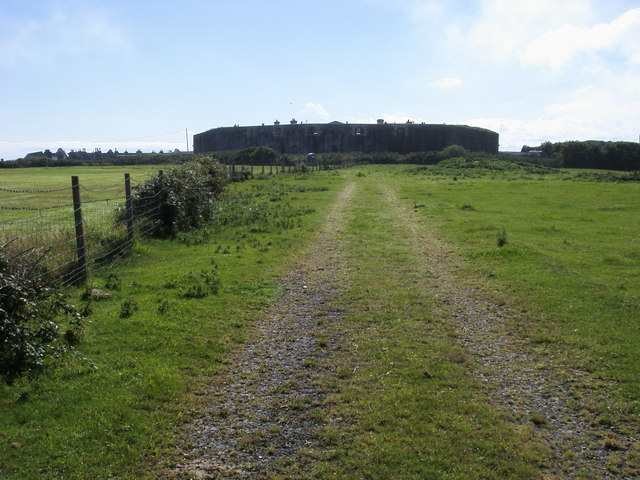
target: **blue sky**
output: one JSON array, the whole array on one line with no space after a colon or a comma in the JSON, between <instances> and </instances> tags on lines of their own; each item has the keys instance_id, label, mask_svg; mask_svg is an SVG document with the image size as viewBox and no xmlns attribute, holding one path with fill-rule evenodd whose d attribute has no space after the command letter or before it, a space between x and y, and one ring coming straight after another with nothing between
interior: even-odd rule
<instances>
[{"instance_id":1,"label":"blue sky","mask_svg":"<svg viewBox=\"0 0 640 480\"><path fill-rule=\"evenodd\" d=\"M501 150L515 150L544 141L597 139L637 141L640 133L640 1L618 0L324 0L317 2L282 0L139 1L135 0L0 0L0 156L8 160L42 148L135 150L186 149L185 128L191 135L218 126L269 124L275 120L373 122L379 117L391 122L415 122L479 125L500 132Z\"/></svg>"}]
</instances>

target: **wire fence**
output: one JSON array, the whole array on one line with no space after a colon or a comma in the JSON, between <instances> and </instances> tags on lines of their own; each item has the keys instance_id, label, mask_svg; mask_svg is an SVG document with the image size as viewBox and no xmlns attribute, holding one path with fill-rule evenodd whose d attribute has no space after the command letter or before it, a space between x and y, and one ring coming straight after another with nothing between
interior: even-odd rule
<instances>
[{"instance_id":1,"label":"wire fence","mask_svg":"<svg viewBox=\"0 0 640 480\"><path fill-rule=\"evenodd\" d=\"M8 260L37 271L36 276L54 276L60 278L67 284L76 283L86 279L90 271L96 271L106 267L126 253L136 239L150 236L157 229L162 208L161 190L137 203L134 210L132 202L132 182L129 174L124 174L124 181L106 186L83 185L78 177L73 176L69 187L49 189L0 188L0 249Z\"/></svg>"},{"instance_id":2,"label":"wire fence","mask_svg":"<svg viewBox=\"0 0 640 480\"><path fill-rule=\"evenodd\" d=\"M27 267L37 276L55 276L68 284L80 282L86 279L90 273L102 269L126 254L136 239L147 237L156 232L162 221L163 206L162 179L163 172L159 171L158 189L152 196L136 197L134 206L131 192L133 183L128 173L124 174L124 180L110 185L93 186L82 184L77 176L71 177L71 185L59 188L37 189L0 187L0 251L10 262ZM247 180L255 174L270 175L295 171L294 165L233 165L226 165L231 179L235 181ZM318 162L308 167L310 171L332 168L327 164ZM137 185L141 184L149 177L138 180Z\"/></svg>"}]
</instances>

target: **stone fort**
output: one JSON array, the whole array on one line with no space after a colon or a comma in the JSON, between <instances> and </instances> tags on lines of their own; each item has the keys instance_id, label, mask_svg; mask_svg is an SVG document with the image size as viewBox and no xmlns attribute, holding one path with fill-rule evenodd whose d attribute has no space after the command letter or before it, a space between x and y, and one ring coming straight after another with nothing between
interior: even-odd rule
<instances>
[{"instance_id":1,"label":"stone fort","mask_svg":"<svg viewBox=\"0 0 640 480\"><path fill-rule=\"evenodd\" d=\"M459 125L433 124L417 124L409 121L404 124L387 123L383 120L378 120L376 124L357 124L334 122L323 124L300 123L293 118L288 125L275 121L273 125L220 127L194 135L194 153L237 150L249 147L268 146L281 153L294 154L337 152L390 152L407 153L423 151L438 151L448 146L458 145L474 152L498 153L499 139L498 133L486 129Z\"/></svg>"}]
</instances>

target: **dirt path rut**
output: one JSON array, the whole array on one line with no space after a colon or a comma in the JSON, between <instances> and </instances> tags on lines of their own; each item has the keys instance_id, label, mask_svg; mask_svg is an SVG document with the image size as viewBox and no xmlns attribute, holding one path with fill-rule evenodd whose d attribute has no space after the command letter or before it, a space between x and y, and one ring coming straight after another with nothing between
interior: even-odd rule
<instances>
[{"instance_id":1,"label":"dirt path rut","mask_svg":"<svg viewBox=\"0 0 640 480\"><path fill-rule=\"evenodd\" d=\"M535 425L540 436L550 448L551 459L542 469L543 479L593 478L614 480L640 478L640 467L627 464L627 474L611 473L609 465L623 466L625 452L631 455L639 439L628 437L614 426L598 424L581 410L582 397L592 380L587 373L556 364L549 357L539 353L510 327L509 317L525 321L531 321L513 310L505 303L492 301L484 292L456 278L455 271L460 260L452 249L437 238L432 231L419 225L415 220L415 212L402 203L393 189L385 184L384 197L401 221L426 269L430 292L439 301L439 314L454 326L458 339L473 358L476 369L475 374L483 383L495 406L511 413L518 422Z\"/></svg>"},{"instance_id":2,"label":"dirt path rut","mask_svg":"<svg viewBox=\"0 0 640 480\"><path fill-rule=\"evenodd\" d=\"M341 316L341 293L347 280L340 234L344 229L356 188L351 182L340 194L318 237L303 255L295 268L283 281L283 293L247 335L248 343L228 361L227 369L216 375L207 395L207 403L189 427L180 453L183 460L172 473L174 477L187 479L237 479L268 478L272 474L284 478L307 478L315 460L321 456L322 446L314 434L319 422L317 414L327 393L324 379L332 350L341 339L325 337L320 325L323 319L335 319ZM461 261L452 248L441 242L430 228L416 221L415 212L400 200L392 187L381 181L378 185L387 206L398 220L404 234L411 241L417 261L416 267L427 280L425 295L435 298L439 306L434 313L453 325L457 339L473 359L474 372L494 406L510 413L518 423L531 425L550 448L551 457L540 473L545 480L573 478L625 479L639 478L640 472L628 468L626 476L612 474L609 467L613 461L624 462L624 455L633 449L637 440L624 435L613 426L592 424L579 410L580 395L591 380L586 373L570 369L542 356L514 330L509 318L518 315L507 304L492 300L482 291L455 275Z\"/></svg>"},{"instance_id":3,"label":"dirt path rut","mask_svg":"<svg viewBox=\"0 0 640 480\"><path fill-rule=\"evenodd\" d=\"M316 426L313 413L325 394L319 380L323 374L319 360L328 354L331 340L323 338L317 327L323 317L334 318L340 315L337 299L339 295L338 287L341 277L340 244L336 241L337 233L342 227L347 209L354 192L354 184L349 184L341 193L326 220L321 232L296 267L282 282L284 293L269 309L248 335L249 341L235 358L230 358L227 370L216 376L207 395L209 400L205 409L190 426L181 454L184 461L174 472L177 478L224 479L266 478L268 472L286 472L291 468L299 469L316 455L317 442L313 433Z\"/></svg>"}]
</instances>

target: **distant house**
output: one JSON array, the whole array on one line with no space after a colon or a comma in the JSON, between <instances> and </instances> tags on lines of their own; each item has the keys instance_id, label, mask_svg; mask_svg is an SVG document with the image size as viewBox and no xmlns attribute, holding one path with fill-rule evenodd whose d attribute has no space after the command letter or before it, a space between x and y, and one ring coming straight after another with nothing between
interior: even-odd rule
<instances>
[{"instance_id":1,"label":"distant house","mask_svg":"<svg viewBox=\"0 0 640 480\"><path fill-rule=\"evenodd\" d=\"M26 160L30 160L46 158L56 160L64 160L69 158L69 155L60 147L54 154L49 150L28 153L24 158Z\"/></svg>"},{"instance_id":2,"label":"distant house","mask_svg":"<svg viewBox=\"0 0 640 480\"><path fill-rule=\"evenodd\" d=\"M32 152L25 155L24 159L27 160L31 160L44 158L48 158L48 155L43 152L44 151L40 151L38 152Z\"/></svg>"},{"instance_id":3,"label":"distant house","mask_svg":"<svg viewBox=\"0 0 640 480\"><path fill-rule=\"evenodd\" d=\"M69 157L67 153L61 148L59 148L53 156L52 158L56 159L57 160L61 160L68 159Z\"/></svg>"}]
</instances>

